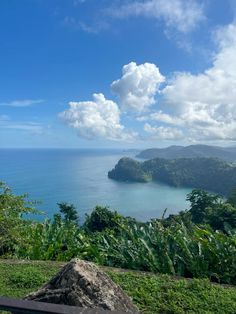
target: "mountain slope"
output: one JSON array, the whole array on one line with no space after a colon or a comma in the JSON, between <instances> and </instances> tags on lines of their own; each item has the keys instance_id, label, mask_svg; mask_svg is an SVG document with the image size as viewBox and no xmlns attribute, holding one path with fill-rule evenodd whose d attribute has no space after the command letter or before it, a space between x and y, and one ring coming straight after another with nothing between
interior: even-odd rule
<instances>
[{"instance_id":1,"label":"mountain slope","mask_svg":"<svg viewBox=\"0 0 236 314\"><path fill-rule=\"evenodd\" d=\"M199 145L191 145L186 147L182 146L172 146L165 148L154 148L145 150L140 152L136 157L144 159L163 158L170 159L181 158L210 157L215 158L219 158L228 161L236 161L236 147L221 147L217 146Z\"/></svg>"}]
</instances>

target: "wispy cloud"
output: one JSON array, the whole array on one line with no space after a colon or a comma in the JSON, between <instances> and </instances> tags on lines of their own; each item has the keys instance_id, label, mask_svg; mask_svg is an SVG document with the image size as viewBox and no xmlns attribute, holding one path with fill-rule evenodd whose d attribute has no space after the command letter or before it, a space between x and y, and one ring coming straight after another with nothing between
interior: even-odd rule
<instances>
[{"instance_id":1,"label":"wispy cloud","mask_svg":"<svg viewBox=\"0 0 236 314\"><path fill-rule=\"evenodd\" d=\"M204 7L201 3L201 1L191 0L147 0L143 1L129 1L119 7L112 7L106 10L108 14L115 18L120 18L120 19L132 17L139 17L152 18L165 23L166 29L174 29L182 33L187 33L191 31L199 25L199 23L205 19L204 11Z\"/></svg>"},{"instance_id":2,"label":"wispy cloud","mask_svg":"<svg viewBox=\"0 0 236 314\"><path fill-rule=\"evenodd\" d=\"M44 129L42 125L43 124L33 122L19 123L21 122L17 123L12 122L4 125L2 127L6 129L12 129L24 131L28 131L35 134L42 134Z\"/></svg>"},{"instance_id":3,"label":"wispy cloud","mask_svg":"<svg viewBox=\"0 0 236 314\"><path fill-rule=\"evenodd\" d=\"M32 100L34 99L24 99L22 100L15 100L8 102L1 102L0 105L1 106L19 107L27 107L32 105L39 104L44 102L44 100L40 99Z\"/></svg>"},{"instance_id":4,"label":"wispy cloud","mask_svg":"<svg viewBox=\"0 0 236 314\"><path fill-rule=\"evenodd\" d=\"M5 129L11 129L24 131L28 131L35 134L42 134L43 132L43 126L39 123L29 122L25 122L27 123L9 123L4 126Z\"/></svg>"},{"instance_id":5,"label":"wispy cloud","mask_svg":"<svg viewBox=\"0 0 236 314\"><path fill-rule=\"evenodd\" d=\"M92 34L97 34L100 32L109 28L109 24L104 20L93 21L93 22L89 24L74 17L70 16L66 16L63 21L63 25L72 29L76 31L83 31Z\"/></svg>"},{"instance_id":6,"label":"wispy cloud","mask_svg":"<svg viewBox=\"0 0 236 314\"><path fill-rule=\"evenodd\" d=\"M73 3L74 7L75 6L82 4L86 2L86 0L74 0Z\"/></svg>"},{"instance_id":7,"label":"wispy cloud","mask_svg":"<svg viewBox=\"0 0 236 314\"><path fill-rule=\"evenodd\" d=\"M75 31L83 31L92 34L98 34L103 31L112 30L112 25L115 19L143 18L152 20L162 27L165 34L168 39L174 39L179 47L187 51L191 51L191 47L190 40L187 35L191 34L194 29L198 27L200 23L206 20L205 11L205 4L207 0L137 0L133 1L129 0L107 1L101 1L101 6L90 14L86 19L80 16L79 19L75 12L87 0L74 0L73 4L75 8L74 14L65 16L62 20L63 25Z\"/></svg>"},{"instance_id":8,"label":"wispy cloud","mask_svg":"<svg viewBox=\"0 0 236 314\"><path fill-rule=\"evenodd\" d=\"M25 131L28 132L35 134L43 134L46 126L41 123L32 121L14 121L7 115L0 115L0 129L11 130Z\"/></svg>"}]
</instances>

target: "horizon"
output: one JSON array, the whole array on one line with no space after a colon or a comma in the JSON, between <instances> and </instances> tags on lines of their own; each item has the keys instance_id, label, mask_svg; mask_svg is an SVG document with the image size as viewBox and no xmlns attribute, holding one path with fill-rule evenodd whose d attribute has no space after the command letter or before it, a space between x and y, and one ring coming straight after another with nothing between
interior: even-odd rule
<instances>
[{"instance_id":1,"label":"horizon","mask_svg":"<svg viewBox=\"0 0 236 314\"><path fill-rule=\"evenodd\" d=\"M153 147L103 147L0 147L0 150L51 150L111 150L116 151L114 150L121 151L119 150L130 151L140 151L152 149L166 149L172 147L181 147L200 146L204 146L220 148L236 148L236 145L227 145L223 146L217 145L204 144L198 143L200 144L181 145L173 144L173 145L158 147L159 146Z\"/></svg>"},{"instance_id":2,"label":"horizon","mask_svg":"<svg viewBox=\"0 0 236 314\"><path fill-rule=\"evenodd\" d=\"M236 74L235 69L236 39L236 3L231 0L216 3L212 0L173 0L169 1L155 0L113 1L75 0L47 2L40 0L7 1L3 0L0 4L0 37L2 45L0 63L2 74L0 78L1 91L0 102L0 148L55 148L88 149L92 148L117 149L129 149L157 147L161 148L176 145L187 146L197 144L215 146L236 146L236 93L235 86Z\"/></svg>"}]
</instances>

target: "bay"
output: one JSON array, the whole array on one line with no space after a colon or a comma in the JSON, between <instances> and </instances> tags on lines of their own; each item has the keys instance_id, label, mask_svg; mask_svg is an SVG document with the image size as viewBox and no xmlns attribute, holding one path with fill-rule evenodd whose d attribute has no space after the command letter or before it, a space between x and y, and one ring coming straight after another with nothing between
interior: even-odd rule
<instances>
[{"instance_id":1,"label":"bay","mask_svg":"<svg viewBox=\"0 0 236 314\"><path fill-rule=\"evenodd\" d=\"M28 193L31 200L41 201L42 203L37 205L38 209L44 211L47 216L51 217L54 213L58 211L57 202L66 202L73 203L76 207L80 215L82 222L85 214L90 212L97 205L108 206L113 209L126 216L130 216L143 221L153 218L161 217L163 211L167 208L167 215L179 212L181 210L187 209L189 205L186 201L186 195L192 190L187 188L175 188L159 183L152 182L148 183L137 183L117 182L110 179L107 176L108 171L112 169L120 158L124 156L135 157L135 152L125 152L121 150L69 149L0 149L0 181L6 182L13 190L16 194Z\"/></svg>"}]
</instances>

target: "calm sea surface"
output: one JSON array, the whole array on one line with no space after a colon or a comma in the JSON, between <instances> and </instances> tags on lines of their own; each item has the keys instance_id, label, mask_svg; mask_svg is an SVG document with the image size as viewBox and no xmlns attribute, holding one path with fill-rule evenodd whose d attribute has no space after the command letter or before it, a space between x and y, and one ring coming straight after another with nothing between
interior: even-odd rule
<instances>
[{"instance_id":1,"label":"calm sea surface","mask_svg":"<svg viewBox=\"0 0 236 314\"><path fill-rule=\"evenodd\" d=\"M165 185L157 183L133 183L117 182L107 178L107 172L114 167L118 160L124 156L134 157L135 153L129 153L116 150L87 150L65 149L0 149L0 181L5 181L13 190L17 194L28 192L31 200L43 201L37 208L45 212L49 216L56 212L58 202L69 202L75 204L82 218L84 214L89 212L97 205L106 205L124 215L131 216L144 221L152 218L161 216L165 208L169 208L167 213L175 213L189 207L185 200L186 196L191 190L184 188L175 188Z\"/></svg>"}]
</instances>

